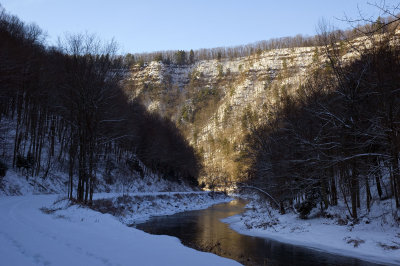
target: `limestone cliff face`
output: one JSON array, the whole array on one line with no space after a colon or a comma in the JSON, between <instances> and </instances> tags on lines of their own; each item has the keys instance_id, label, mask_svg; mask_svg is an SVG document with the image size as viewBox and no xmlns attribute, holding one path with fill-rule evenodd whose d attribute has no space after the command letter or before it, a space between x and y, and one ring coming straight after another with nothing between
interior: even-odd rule
<instances>
[{"instance_id":1,"label":"limestone cliff face","mask_svg":"<svg viewBox=\"0 0 400 266\"><path fill-rule=\"evenodd\" d=\"M233 180L241 176L244 166L234 161L240 153L243 138L248 131L251 124L266 118L271 107L285 93L291 94L297 90L309 71L316 64L323 65L325 60L321 57L320 47L303 47L299 48L278 49L267 51L247 57L231 59L197 61L195 64L179 66L175 65L166 65L160 62L151 62L141 67L135 66L132 70L126 91L132 99L137 98L151 111L157 112L173 120L181 128L184 135L195 148L203 159L205 170L204 177L208 184L228 180ZM351 57L351 50L343 55Z\"/></svg>"}]
</instances>

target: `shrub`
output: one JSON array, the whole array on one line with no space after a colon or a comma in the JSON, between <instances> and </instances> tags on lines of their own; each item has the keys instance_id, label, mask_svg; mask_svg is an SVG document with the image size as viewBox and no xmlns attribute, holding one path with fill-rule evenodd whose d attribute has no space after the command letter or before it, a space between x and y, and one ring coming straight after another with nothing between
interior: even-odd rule
<instances>
[{"instance_id":1,"label":"shrub","mask_svg":"<svg viewBox=\"0 0 400 266\"><path fill-rule=\"evenodd\" d=\"M34 164L34 159L31 153L27 153L29 154L25 157L21 155L17 155L16 166L18 169L23 168L27 170L32 168Z\"/></svg>"},{"instance_id":2,"label":"shrub","mask_svg":"<svg viewBox=\"0 0 400 266\"><path fill-rule=\"evenodd\" d=\"M296 205L295 207L298 212L301 219L307 219L308 215L310 214L311 210L317 206L317 203L321 196L318 190L319 189L314 188L306 193L306 200Z\"/></svg>"},{"instance_id":3,"label":"shrub","mask_svg":"<svg viewBox=\"0 0 400 266\"><path fill-rule=\"evenodd\" d=\"M8 169L7 165L3 162L1 160L0 162L0 177L4 177L5 176Z\"/></svg>"},{"instance_id":4,"label":"shrub","mask_svg":"<svg viewBox=\"0 0 400 266\"><path fill-rule=\"evenodd\" d=\"M133 172L134 171L138 173L139 173L140 177L144 178L144 172L142 168L139 163L139 161L135 158L130 158L132 159L127 159L126 161L127 167L128 165L129 170Z\"/></svg>"},{"instance_id":5,"label":"shrub","mask_svg":"<svg viewBox=\"0 0 400 266\"><path fill-rule=\"evenodd\" d=\"M295 206L296 209L299 213L301 219L306 219L308 215L309 215L311 211L314 207L315 205L312 201L308 200L305 201Z\"/></svg>"}]
</instances>

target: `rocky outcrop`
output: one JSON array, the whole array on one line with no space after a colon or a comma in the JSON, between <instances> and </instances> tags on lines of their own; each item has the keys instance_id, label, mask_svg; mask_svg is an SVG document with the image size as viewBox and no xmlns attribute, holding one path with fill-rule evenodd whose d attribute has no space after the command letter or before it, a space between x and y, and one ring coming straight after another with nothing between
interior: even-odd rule
<instances>
[{"instance_id":1,"label":"rocky outcrop","mask_svg":"<svg viewBox=\"0 0 400 266\"><path fill-rule=\"evenodd\" d=\"M157 112L171 119L177 123L188 140L197 150L203 158L205 169L204 179L210 184L217 182L237 179L243 171L243 165L239 165L235 160L240 153L242 146L243 138L248 131L251 124L267 118L270 109L280 98L282 94L293 94L305 80L308 73L315 67L325 67L327 59L322 56L322 47L299 47L293 48L277 49L266 51L247 57L217 60L202 60L190 65L166 65L160 62L151 62L141 67L137 66L133 67L126 89L129 96L140 100L151 111ZM340 54L347 60L356 56L355 50L351 49L351 45L344 45ZM352 42L358 46L366 42L361 39L357 39Z\"/></svg>"}]
</instances>

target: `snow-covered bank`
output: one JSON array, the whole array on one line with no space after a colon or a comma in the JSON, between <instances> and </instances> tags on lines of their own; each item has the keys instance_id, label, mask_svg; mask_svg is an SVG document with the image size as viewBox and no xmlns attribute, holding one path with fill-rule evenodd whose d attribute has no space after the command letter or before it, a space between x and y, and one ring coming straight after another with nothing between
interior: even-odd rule
<instances>
[{"instance_id":1,"label":"snow-covered bank","mask_svg":"<svg viewBox=\"0 0 400 266\"><path fill-rule=\"evenodd\" d=\"M235 261L219 257L213 254L201 252L185 247L176 238L167 236L154 236L124 225L110 215L96 212L87 208L83 208L76 205L47 214L45 209L39 210L44 206L51 206L58 196L52 195L30 195L27 196L1 197L0 202L0 256L2 265L239 265Z\"/></svg>"},{"instance_id":2,"label":"snow-covered bank","mask_svg":"<svg viewBox=\"0 0 400 266\"><path fill-rule=\"evenodd\" d=\"M6 176L0 179L0 196L28 195L39 194L62 194L67 195L68 185L68 175L66 172L58 171L49 172L46 178L39 176L24 176L22 173L12 169L8 169ZM127 174L118 179L112 184L107 184L103 177L98 177L95 192L116 193L140 193L166 191L183 191L190 192L196 189L182 182L181 183L169 181L154 174L146 175L143 178Z\"/></svg>"},{"instance_id":3,"label":"snow-covered bank","mask_svg":"<svg viewBox=\"0 0 400 266\"><path fill-rule=\"evenodd\" d=\"M271 215L268 215L267 209L259 204L253 202L248 205L249 209L245 213L224 219L223 222L230 224L230 227L239 233L248 235L268 238L283 242L307 247L345 256L355 257L360 259L378 263L400 265L400 229L399 227L384 221L385 217L365 218L358 224L339 225L338 219L320 217L316 217L312 219L304 220L298 218L298 215L292 213L281 215L270 209Z\"/></svg>"},{"instance_id":4,"label":"snow-covered bank","mask_svg":"<svg viewBox=\"0 0 400 266\"><path fill-rule=\"evenodd\" d=\"M231 201L232 199L223 193L203 192L166 192L158 193L132 193L125 195L112 195L102 194L96 197L99 199L94 200L92 208L103 213L108 213L116 217L122 222L129 225L146 221L152 216L169 215L180 212L194 210L205 209L214 204Z\"/></svg>"}]
</instances>

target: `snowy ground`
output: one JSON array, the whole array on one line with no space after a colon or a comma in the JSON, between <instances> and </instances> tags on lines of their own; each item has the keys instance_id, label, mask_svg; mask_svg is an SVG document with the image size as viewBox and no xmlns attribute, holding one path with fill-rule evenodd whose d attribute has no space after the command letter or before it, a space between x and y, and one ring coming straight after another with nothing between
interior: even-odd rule
<instances>
[{"instance_id":1,"label":"snowy ground","mask_svg":"<svg viewBox=\"0 0 400 266\"><path fill-rule=\"evenodd\" d=\"M94 195L94 210L76 205L71 205L68 200L55 200L66 196L68 177L66 173L53 169L45 178L40 175L36 177L27 177L26 173L9 169L5 177L0 179L0 265L150 265L239 265L234 261L219 257L213 254L201 252L183 246L177 238L166 236L153 236L131 227L125 226L146 220L153 215L165 215L188 210L206 208L214 204L232 200L223 194L216 195L205 192L196 192L195 189L183 183L172 182L159 177L143 168L147 174L143 176L114 172L114 184L107 184L101 175L95 191L112 193L98 193Z\"/></svg>"},{"instance_id":2,"label":"snowy ground","mask_svg":"<svg viewBox=\"0 0 400 266\"><path fill-rule=\"evenodd\" d=\"M233 199L227 196L223 193L201 192L158 192L154 193L132 193L123 195L119 194L101 194L97 195L98 200L94 200L92 208L103 213L108 213L116 217L125 224L130 225L146 221L152 216L169 215L179 212L192 210L205 209L214 204L231 201Z\"/></svg>"},{"instance_id":3,"label":"snowy ground","mask_svg":"<svg viewBox=\"0 0 400 266\"><path fill-rule=\"evenodd\" d=\"M26 196L0 197L0 256L2 265L239 265L234 261L219 257L213 254L201 252L183 246L177 238L166 236L154 236L126 226L109 214L104 214L75 205L65 208L65 201L61 201L54 205L57 195L30 195Z\"/></svg>"},{"instance_id":4,"label":"snowy ground","mask_svg":"<svg viewBox=\"0 0 400 266\"><path fill-rule=\"evenodd\" d=\"M31 177L33 176L26 177L23 173L10 169L6 172L6 176L0 179L0 196L28 195L35 194L62 194L67 195L68 185L68 174L60 171L51 171L45 179L40 176ZM105 183L104 178L100 176L95 191L98 192L130 193L143 192L176 191L193 191L193 188L183 183L172 182L158 177L157 175L151 173L142 178L137 176L123 176L123 178L116 178L115 183L111 185ZM77 180L75 179L73 184L77 184Z\"/></svg>"},{"instance_id":5,"label":"snowy ground","mask_svg":"<svg viewBox=\"0 0 400 266\"><path fill-rule=\"evenodd\" d=\"M389 215L384 215L374 216L377 212L372 209L369 216L363 218L359 224L353 224L339 217L345 215L345 210L338 208L334 210L327 210L334 214L332 218L315 217L311 219L303 220L293 213L281 215L274 211L263 206L255 201L253 201L246 207L250 208L244 213L222 220L229 224L231 228L242 234L254 236L265 237L292 244L310 247L312 248L346 256L356 257L361 259L379 263L400 265L400 228L395 224L390 221ZM376 210L388 209L388 206L382 206L383 204L390 205L390 201L386 201L379 206L375 206Z\"/></svg>"}]
</instances>

